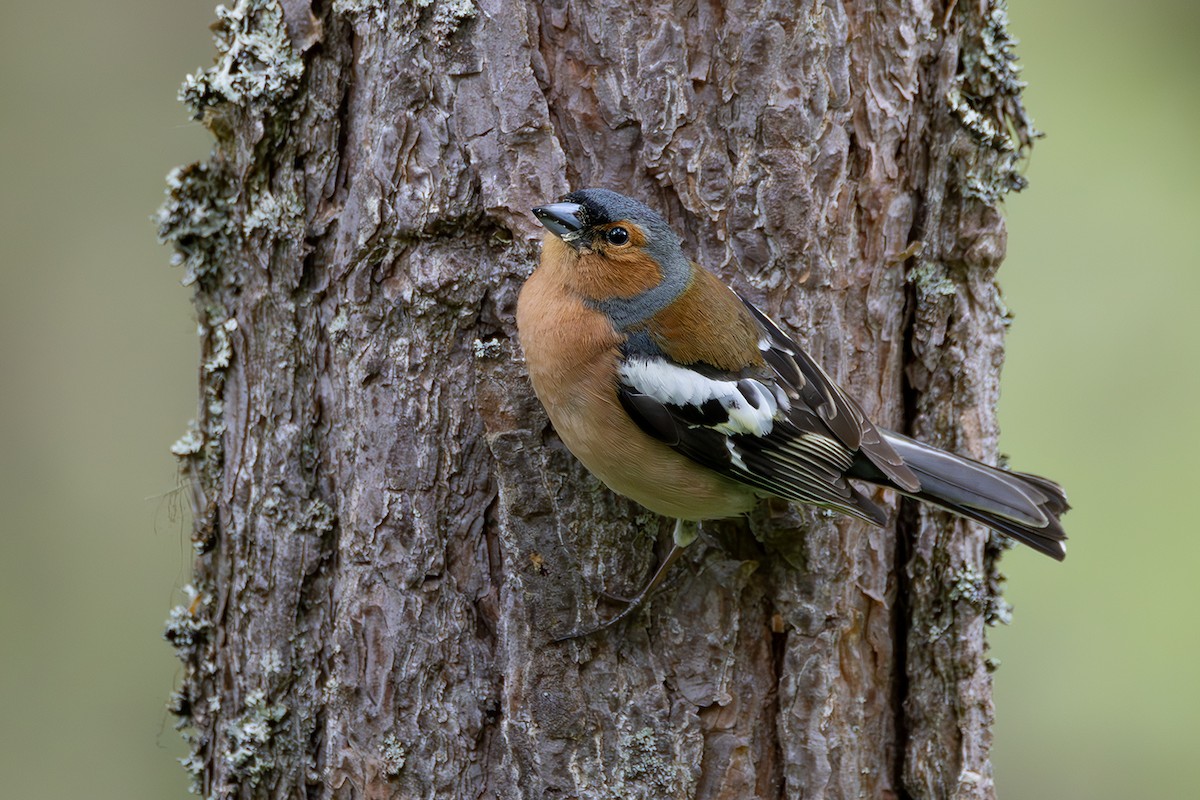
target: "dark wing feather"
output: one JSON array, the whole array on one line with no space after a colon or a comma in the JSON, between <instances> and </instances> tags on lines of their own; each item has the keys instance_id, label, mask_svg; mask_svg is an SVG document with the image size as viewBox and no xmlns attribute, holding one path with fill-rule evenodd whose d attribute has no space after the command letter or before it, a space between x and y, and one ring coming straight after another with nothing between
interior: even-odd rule
<instances>
[{"instance_id":1,"label":"dark wing feather","mask_svg":"<svg viewBox=\"0 0 1200 800\"><path fill-rule=\"evenodd\" d=\"M768 317L739 295L740 299L767 336L761 348L763 356L781 382L794 387L807 409L817 414L837 439L852 451L859 451L900 488L912 491L920 489L920 481L883 437L854 400L842 390L804 350L790 338Z\"/></svg>"},{"instance_id":2,"label":"dark wing feather","mask_svg":"<svg viewBox=\"0 0 1200 800\"><path fill-rule=\"evenodd\" d=\"M829 507L882 525L887 516L848 481L846 474L861 452L899 486L919 486L916 479L859 408L792 340L747 302L746 306L761 332L760 350L768 369L744 370L736 375L705 364L678 364L644 337L637 337L623 352L619 398L626 411L642 430L702 465L765 493L795 501Z\"/></svg>"},{"instance_id":3,"label":"dark wing feather","mask_svg":"<svg viewBox=\"0 0 1200 800\"><path fill-rule=\"evenodd\" d=\"M797 502L825 506L881 524L886 521L886 515L852 486L842 474L844 457L830 458L828 454L807 452L801 447L792 452L780 452L770 443L783 441L783 437L727 434L707 425L690 423L685 420L695 414L695 406L668 404L621 383L618 396L626 411L641 429L694 461L762 492Z\"/></svg>"}]
</instances>

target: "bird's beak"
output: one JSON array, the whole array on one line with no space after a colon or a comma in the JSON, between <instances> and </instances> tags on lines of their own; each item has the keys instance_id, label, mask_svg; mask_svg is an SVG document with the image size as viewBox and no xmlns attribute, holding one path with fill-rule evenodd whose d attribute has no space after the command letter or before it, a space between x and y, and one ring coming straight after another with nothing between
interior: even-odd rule
<instances>
[{"instance_id":1,"label":"bird's beak","mask_svg":"<svg viewBox=\"0 0 1200 800\"><path fill-rule=\"evenodd\" d=\"M553 233L568 243L578 238L584 226L581 218L582 206L575 203L561 202L544 206L535 207L532 211L546 229Z\"/></svg>"}]
</instances>

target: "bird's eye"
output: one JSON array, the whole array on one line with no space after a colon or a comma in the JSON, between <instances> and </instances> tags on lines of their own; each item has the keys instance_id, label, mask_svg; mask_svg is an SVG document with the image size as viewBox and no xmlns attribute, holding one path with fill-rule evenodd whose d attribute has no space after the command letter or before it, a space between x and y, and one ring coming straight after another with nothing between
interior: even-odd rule
<instances>
[{"instance_id":1,"label":"bird's eye","mask_svg":"<svg viewBox=\"0 0 1200 800\"><path fill-rule=\"evenodd\" d=\"M608 243L615 246L620 246L626 244L629 239L629 235L626 229L622 227L614 227L605 232L605 238Z\"/></svg>"}]
</instances>

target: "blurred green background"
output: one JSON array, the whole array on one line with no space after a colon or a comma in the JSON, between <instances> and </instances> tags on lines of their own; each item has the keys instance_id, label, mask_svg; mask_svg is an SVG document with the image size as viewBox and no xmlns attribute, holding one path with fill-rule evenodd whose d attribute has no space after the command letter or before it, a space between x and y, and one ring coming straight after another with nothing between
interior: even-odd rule
<instances>
[{"instance_id":1,"label":"blurred green background","mask_svg":"<svg viewBox=\"0 0 1200 800\"><path fill-rule=\"evenodd\" d=\"M17 798L183 798L187 781L174 759L184 752L164 707L177 667L160 635L163 620L189 575L190 553L170 445L183 432L195 406L197 347L190 303L149 223L170 167L206 156L210 139L174 99L183 74L211 63L211 0L73 0L56 4L10 3L0 30L0 506L0 774L5 796ZM1002 409L1004 445L1017 467L1055 476L1067 485L1076 509L1067 519L1073 547L1063 566L1018 549L1005 560L1016 621L991 637L998 657L995 766L1003 798L1191 798L1200 782L1197 673L1200 542L1190 516L1200 429L1194 413L1200 381L1200 262L1195 229L1200 218L1200 49L1200 5L1184 1L1147 3L1015 0L1010 9L1034 117L1047 133L1028 166L1031 189L1009 201L1009 256L1000 276L1014 314Z\"/></svg>"},{"instance_id":2,"label":"blurred green background","mask_svg":"<svg viewBox=\"0 0 1200 800\"><path fill-rule=\"evenodd\" d=\"M1003 663L996 676L996 778L1007 798L1200 798L1200 622L1200 546L1193 500L1200 490L1200 421L1200 47L1200 4L1186 0L1152 3L1012 0L1009 8L1025 72L1027 105L1047 137L1036 145L1027 172L1031 188L1008 200L1009 249L999 277L1016 320L1010 331L1001 405L1002 445L1016 467L1054 476L1066 485L1075 508L1068 516L1069 557L1062 565L1015 550L1004 559L1015 622L991 636L995 654Z\"/></svg>"}]
</instances>

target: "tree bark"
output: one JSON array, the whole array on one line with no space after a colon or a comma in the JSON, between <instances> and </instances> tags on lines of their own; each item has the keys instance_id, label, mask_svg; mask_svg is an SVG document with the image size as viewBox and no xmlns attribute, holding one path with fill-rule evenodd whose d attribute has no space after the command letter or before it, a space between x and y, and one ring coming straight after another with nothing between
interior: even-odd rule
<instances>
[{"instance_id":1,"label":"tree bark","mask_svg":"<svg viewBox=\"0 0 1200 800\"><path fill-rule=\"evenodd\" d=\"M194 291L203 345L200 418L174 449L194 481L196 562L190 601L174 610L166 632L186 666L173 706L193 748L187 764L203 797L702 798L994 797L989 754L992 702L983 626L1004 614L991 545L980 528L905 506L893 530L771 501L745 520L709 523L665 586L630 624L564 645L548 639L611 612L596 590L626 595L647 579L670 524L613 495L585 472L556 438L526 379L513 321L516 293L537 260L540 230L527 210L574 188L606 185L661 209L700 260L791 330L878 422L985 459L996 457L995 405L1005 314L993 277L1005 249L999 197L1019 185L1018 160L1034 134L1021 106L1001 0L844 2L520 2L516 0L240 0L219 12L217 65L188 78L181 95L216 136L212 159L173 172L160 222Z\"/></svg>"}]
</instances>

